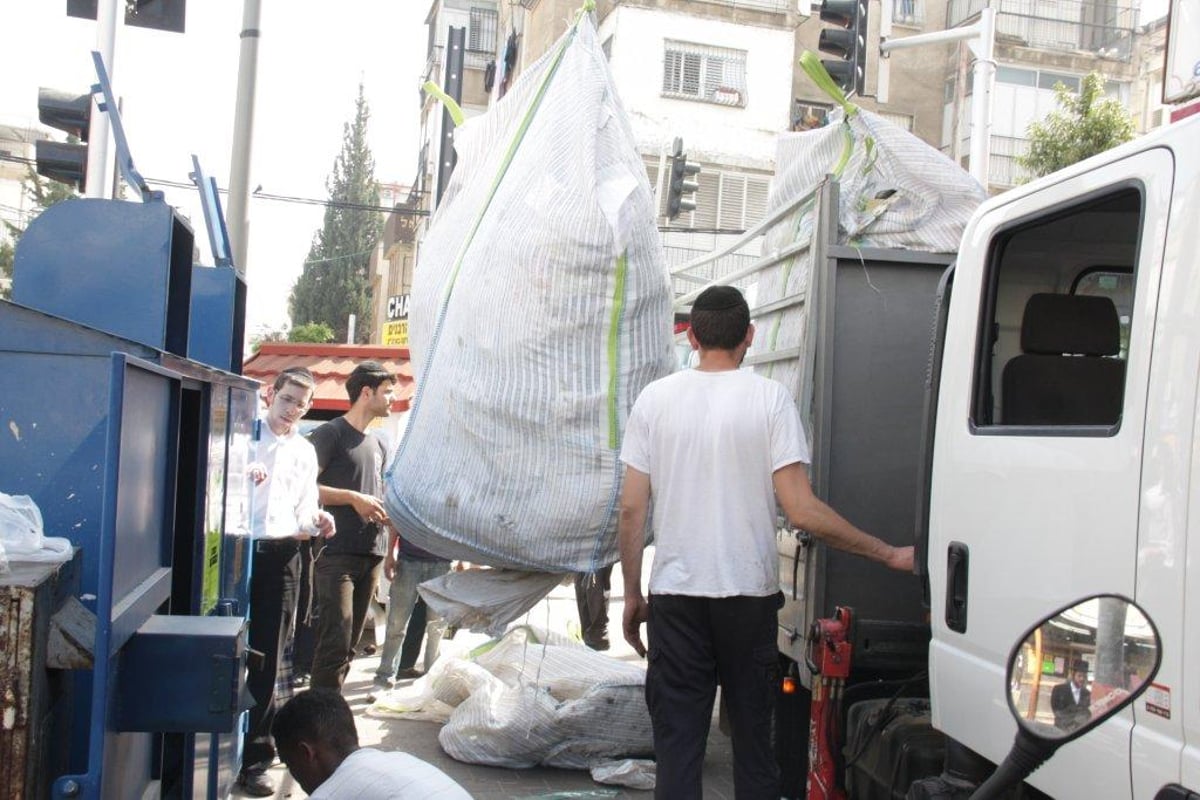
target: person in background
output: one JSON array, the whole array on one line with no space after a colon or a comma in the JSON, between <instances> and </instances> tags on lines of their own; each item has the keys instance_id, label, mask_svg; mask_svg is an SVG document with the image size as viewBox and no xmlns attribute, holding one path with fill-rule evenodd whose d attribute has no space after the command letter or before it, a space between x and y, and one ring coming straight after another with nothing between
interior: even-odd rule
<instances>
[{"instance_id":1,"label":"person in background","mask_svg":"<svg viewBox=\"0 0 1200 800\"><path fill-rule=\"evenodd\" d=\"M307 369L295 368L281 372L266 393L266 410L255 422L255 432L247 478L250 482L252 553L248 646L262 655L250 662L246 685L256 704L251 708L238 783L249 796L270 796L276 788L266 773L277 755L269 732L277 706L276 682L294 629L301 570L302 542L314 536L329 537L335 532L334 519L318 507L317 460L312 446L298 433L297 426L309 407L314 389L314 378Z\"/></svg>"},{"instance_id":2,"label":"person in background","mask_svg":"<svg viewBox=\"0 0 1200 800\"><path fill-rule=\"evenodd\" d=\"M314 578L318 615L310 686L340 690L347 674L381 570L390 523L381 501L386 447L380 439L365 432L370 423L389 414L395 379L380 363L365 360L352 371L345 385L352 406L345 414L314 429L308 436L316 452L319 471L317 479L322 504L333 513L339 535L325 546L317 557Z\"/></svg>"},{"instance_id":3,"label":"person in background","mask_svg":"<svg viewBox=\"0 0 1200 800\"><path fill-rule=\"evenodd\" d=\"M418 595L417 601L409 618L398 664L399 664L395 677L397 681L419 678L425 671L415 667L427 629L427 614L428 608L423 598ZM433 658L426 657L426 664L432 664L436 659L442 636L444 632L439 625L437 646L426 642L426 652L433 651Z\"/></svg>"},{"instance_id":4,"label":"person in background","mask_svg":"<svg viewBox=\"0 0 1200 800\"><path fill-rule=\"evenodd\" d=\"M610 647L608 632L612 564L600 569L593 573L577 573L574 578L574 586L582 638L585 645L594 650L605 651Z\"/></svg>"},{"instance_id":5,"label":"person in background","mask_svg":"<svg viewBox=\"0 0 1200 800\"><path fill-rule=\"evenodd\" d=\"M441 770L407 753L360 747L352 710L338 691L324 689L313 689L297 695L282 707L276 717L272 728L282 760L293 777L312 800L470 800L470 794Z\"/></svg>"},{"instance_id":6,"label":"person in background","mask_svg":"<svg viewBox=\"0 0 1200 800\"><path fill-rule=\"evenodd\" d=\"M1050 702L1054 717L1054 725L1063 731L1072 731L1090 720L1091 693L1086 685L1088 674L1087 661L1079 660L1074 663L1069 680L1063 682L1052 688Z\"/></svg>"},{"instance_id":7,"label":"person in background","mask_svg":"<svg viewBox=\"0 0 1200 800\"><path fill-rule=\"evenodd\" d=\"M777 615L783 601L778 584L776 512L778 502L790 523L843 550L862 555L896 570L913 570L913 547L894 547L854 527L812 493L805 466L810 459L796 404L781 384L739 367L754 338L746 301L736 288L719 286L706 289L694 301L688 338L699 354L699 364L648 384L630 412L620 457L625 466L618 535L624 584L623 635L640 655L647 655L640 628L648 622L649 652L645 692L651 717L657 766L656 798L700 800L701 773L716 687L719 683L729 716L734 754L734 788L738 800L779 798L779 772L772 744L772 725L778 677ZM656 548L649 584L649 601L642 594L641 577L645 528L650 511Z\"/></svg>"},{"instance_id":8,"label":"person in background","mask_svg":"<svg viewBox=\"0 0 1200 800\"><path fill-rule=\"evenodd\" d=\"M450 561L439 557L403 539L393 528L389 537L388 551L384 562L384 574L390 581L385 640L380 661L373 682L375 692L390 690L397 673L398 661L407 633L407 627L419 596L417 590L419 584L446 574L450 568ZM427 612L425 666L427 671L436 658L442 632L442 623L439 617Z\"/></svg>"}]
</instances>

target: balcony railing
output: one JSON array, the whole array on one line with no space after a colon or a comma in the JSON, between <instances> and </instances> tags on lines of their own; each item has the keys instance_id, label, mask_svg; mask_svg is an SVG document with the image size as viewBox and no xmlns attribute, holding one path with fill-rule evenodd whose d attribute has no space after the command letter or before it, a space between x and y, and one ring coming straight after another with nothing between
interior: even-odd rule
<instances>
[{"instance_id":1,"label":"balcony railing","mask_svg":"<svg viewBox=\"0 0 1200 800\"><path fill-rule=\"evenodd\" d=\"M1033 179L1034 175L1018 164L1017 159L1028 151L1029 141L1025 138L992 135L989 140L990 147L988 177L989 186L1002 189L1012 188ZM969 140L963 139L961 147L963 153L969 152L970 146ZM962 165L964 169L969 168L969 158L964 157ZM950 146L944 146L940 150L950 156Z\"/></svg>"},{"instance_id":2,"label":"balcony railing","mask_svg":"<svg viewBox=\"0 0 1200 800\"><path fill-rule=\"evenodd\" d=\"M1049 50L1095 53L1109 57L1126 58L1130 56L1137 11L1130 0L993 0L992 5L997 11L996 30L998 43L1012 43ZM950 0L947 10L947 27L957 26L973 18L987 4L987 0Z\"/></svg>"},{"instance_id":3,"label":"balcony railing","mask_svg":"<svg viewBox=\"0 0 1200 800\"><path fill-rule=\"evenodd\" d=\"M779 13L784 13L796 7L796 0L699 0L707 4L730 7L740 9L755 10ZM636 6L646 5L645 0L631 0L627 5ZM625 4L622 0L612 0L612 6L616 7ZM803 4L811 0L797 0Z\"/></svg>"}]
</instances>

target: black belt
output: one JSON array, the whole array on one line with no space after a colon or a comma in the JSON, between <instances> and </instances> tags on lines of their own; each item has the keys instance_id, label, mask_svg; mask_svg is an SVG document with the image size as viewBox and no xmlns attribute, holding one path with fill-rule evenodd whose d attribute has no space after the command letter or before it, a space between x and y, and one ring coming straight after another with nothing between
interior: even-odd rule
<instances>
[{"instance_id":1,"label":"black belt","mask_svg":"<svg viewBox=\"0 0 1200 800\"><path fill-rule=\"evenodd\" d=\"M271 553L290 554L298 552L300 547L300 540L293 537L285 537L287 538L264 539L255 539L255 552L260 553Z\"/></svg>"}]
</instances>

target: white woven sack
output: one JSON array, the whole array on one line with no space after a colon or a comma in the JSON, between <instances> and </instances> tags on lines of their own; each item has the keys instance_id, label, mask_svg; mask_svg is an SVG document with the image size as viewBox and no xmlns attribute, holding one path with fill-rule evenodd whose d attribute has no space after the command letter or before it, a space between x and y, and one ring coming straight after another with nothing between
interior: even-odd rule
<instances>
[{"instance_id":1,"label":"white woven sack","mask_svg":"<svg viewBox=\"0 0 1200 800\"><path fill-rule=\"evenodd\" d=\"M590 19L585 14L541 60L523 72L503 100L455 130L456 168L420 253L410 307L410 343L417 393L407 432L387 477L386 507L406 538L440 555L492 566L558 572L587 572L616 561L616 509L621 472L618 454L628 410L644 385L672 370L670 292L649 183Z\"/></svg>"},{"instance_id":2,"label":"white woven sack","mask_svg":"<svg viewBox=\"0 0 1200 800\"><path fill-rule=\"evenodd\" d=\"M815 191L828 174L838 175L838 243L852 246L909 249L938 253L955 251L969 218L987 195L979 183L954 162L907 131L862 108L847 118L837 109L828 125L812 131L780 134L777 146L777 172L769 199L768 215L798 198ZM755 321L758 332L750 356L796 348L805 353L812 322L807 303L760 315ZM809 291L812 251L805 248L789 259L760 271L752 282L756 303L761 305ZM766 251L780 250L798 242L811 242L815 221L812 203L805 204L779 220L765 233ZM755 369L791 388L808 385L801 372L813 367L797 358L767 363Z\"/></svg>"}]
</instances>

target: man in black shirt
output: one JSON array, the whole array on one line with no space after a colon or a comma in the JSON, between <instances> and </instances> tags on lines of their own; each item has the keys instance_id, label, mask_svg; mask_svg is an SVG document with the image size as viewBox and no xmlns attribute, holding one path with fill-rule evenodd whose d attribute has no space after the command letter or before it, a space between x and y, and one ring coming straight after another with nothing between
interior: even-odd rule
<instances>
[{"instance_id":1,"label":"man in black shirt","mask_svg":"<svg viewBox=\"0 0 1200 800\"><path fill-rule=\"evenodd\" d=\"M315 569L315 592L319 610L311 680L311 686L340 690L353 657L353 646L361 634L371 597L375 591L387 545L390 524L381 500L386 452L384 442L364 431L373 420L389 415L395 379L380 363L366 360L355 368L345 383L352 407L346 414L316 428L309 436L318 456L318 481L321 502L334 516L338 535L329 541L318 556Z\"/></svg>"}]
</instances>

